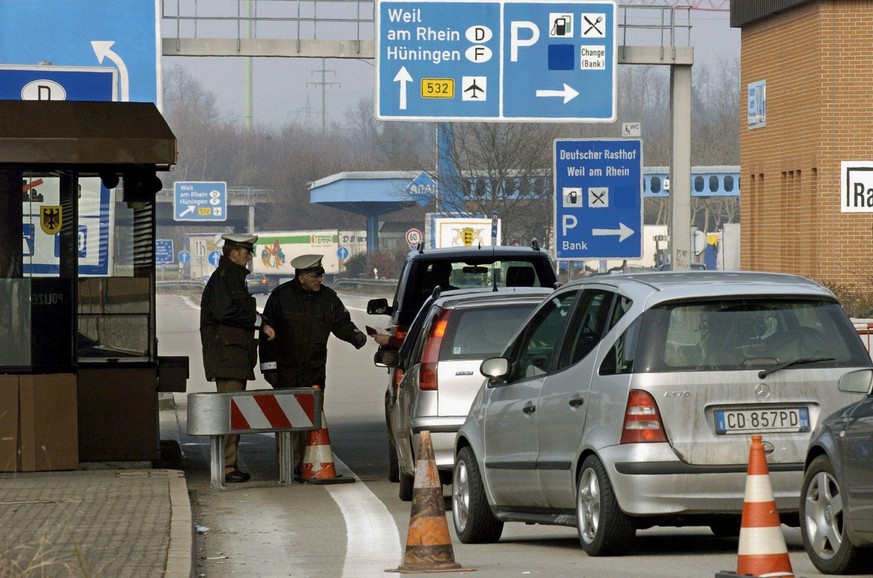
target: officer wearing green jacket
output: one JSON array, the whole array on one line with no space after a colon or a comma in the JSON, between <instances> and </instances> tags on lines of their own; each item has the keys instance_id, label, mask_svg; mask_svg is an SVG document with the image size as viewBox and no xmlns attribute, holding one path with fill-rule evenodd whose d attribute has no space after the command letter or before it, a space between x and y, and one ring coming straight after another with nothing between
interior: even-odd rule
<instances>
[{"instance_id":1,"label":"officer wearing green jacket","mask_svg":"<svg viewBox=\"0 0 873 578\"><path fill-rule=\"evenodd\" d=\"M203 292L201 302L200 329L204 368L207 380L216 382L217 391L225 393L245 390L247 380L255 379L253 369L257 361L257 342L255 333L258 329L269 340L275 339L275 331L257 311L255 298L249 294L246 285L246 277L250 272L246 266L252 255L257 236L240 234L226 234L221 236L224 242L218 266L211 276ZM225 439L225 481L229 483L246 482L251 475L238 469L237 454L239 435L227 435Z\"/></svg>"},{"instance_id":2,"label":"officer wearing green jacket","mask_svg":"<svg viewBox=\"0 0 873 578\"><path fill-rule=\"evenodd\" d=\"M360 349L366 344L367 338L354 324L348 311L334 290L322 284L325 271L322 265L322 255L303 255L292 260L290 264L295 268L295 278L279 286L272 291L264 309L264 315L271 321L276 333L275 340L267 341L261 340L259 345L260 369L267 381L275 388L310 387L317 385L325 389L328 338L332 334ZM294 465L299 468L303 457L304 437L301 432L294 434Z\"/></svg>"}]
</instances>

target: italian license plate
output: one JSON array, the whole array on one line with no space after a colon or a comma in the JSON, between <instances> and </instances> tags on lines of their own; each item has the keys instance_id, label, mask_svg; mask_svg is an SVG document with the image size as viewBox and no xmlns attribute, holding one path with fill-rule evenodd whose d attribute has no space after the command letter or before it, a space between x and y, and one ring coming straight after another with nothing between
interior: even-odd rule
<instances>
[{"instance_id":1,"label":"italian license plate","mask_svg":"<svg viewBox=\"0 0 873 578\"><path fill-rule=\"evenodd\" d=\"M756 409L746 410L715 410L716 434L741 434L753 432L810 432L809 410L805 407L797 408Z\"/></svg>"}]
</instances>

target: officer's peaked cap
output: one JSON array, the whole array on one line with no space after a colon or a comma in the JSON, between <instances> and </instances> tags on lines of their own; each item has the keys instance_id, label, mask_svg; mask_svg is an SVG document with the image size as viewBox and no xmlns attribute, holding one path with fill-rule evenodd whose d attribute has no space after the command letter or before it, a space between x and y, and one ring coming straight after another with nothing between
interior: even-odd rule
<instances>
[{"instance_id":1,"label":"officer's peaked cap","mask_svg":"<svg viewBox=\"0 0 873 578\"><path fill-rule=\"evenodd\" d=\"M225 241L225 245L230 246L237 246L253 251L254 249L254 243L256 243L258 239L258 235L236 234L224 234L220 237Z\"/></svg>"},{"instance_id":2,"label":"officer's peaked cap","mask_svg":"<svg viewBox=\"0 0 873 578\"><path fill-rule=\"evenodd\" d=\"M299 256L290 261L290 265L294 268L300 270L304 270L317 268L321 268L323 255L311 254Z\"/></svg>"}]
</instances>

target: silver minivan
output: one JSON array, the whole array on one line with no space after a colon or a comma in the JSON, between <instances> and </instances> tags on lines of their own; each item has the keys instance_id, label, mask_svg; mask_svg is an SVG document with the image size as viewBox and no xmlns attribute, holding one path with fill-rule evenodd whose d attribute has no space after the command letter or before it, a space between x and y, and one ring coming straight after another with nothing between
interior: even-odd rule
<instances>
[{"instance_id":1,"label":"silver minivan","mask_svg":"<svg viewBox=\"0 0 873 578\"><path fill-rule=\"evenodd\" d=\"M499 354L535 308L553 289L530 287L501 287L440 292L426 302L412 323L396 362L395 377L399 380L389 417L389 431L397 456L399 471L399 497L407 502L412 498L420 431L430 431L437 469L444 483L450 483L454 459L454 439L483 380L479 367L483 359Z\"/></svg>"},{"instance_id":2,"label":"silver minivan","mask_svg":"<svg viewBox=\"0 0 873 578\"><path fill-rule=\"evenodd\" d=\"M782 274L696 271L594 276L560 287L535 311L501 357L485 360L480 368L486 378L457 437L452 499L455 529L462 542L496 542L506 521L577 526L582 547L590 555L618 555L628 551L636 530L656 525L707 525L720 536L739 535L751 434L763 434L775 499L783 522L797 525L803 466L811 431L826 416L861 396L839 390L840 380L873 380L871 358L833 293L806 278Z\"/></svg>"}]
</instances>

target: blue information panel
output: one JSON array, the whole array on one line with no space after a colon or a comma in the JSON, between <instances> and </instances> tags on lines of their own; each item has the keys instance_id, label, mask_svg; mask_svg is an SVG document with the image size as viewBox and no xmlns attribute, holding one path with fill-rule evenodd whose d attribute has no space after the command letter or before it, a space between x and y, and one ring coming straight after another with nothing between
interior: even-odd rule
<instances>
[{"instance_id":1,"label":"blue information panel","mask_svg":"<svg viewBox=\"0 0 873 578\"><path fill-rule=\"evenodd\" d=\"M615 120L616 62L616 4L611 1L577 2L529 2L504 0L478 1L431 0L426 2L379 0L376 27L377 117L384 120L430 120L483 121L498 120L531 121L535 120L609 122Z\"/></svg>"},{"instance_id":2,"label":"blue information panel","mask_svg":"<svg viewBox=\"0 0 873 578\"><path fill-rule=\"evenodd\" d=\"M227 199L226 182L174 182L174 221L225 221L227 217Z\"/></svg>"},{"instance_id":3,"label":"blue information panel","mask_svg":"<svg viewBox=\"0 0 873 578\"><path fill-rule=\"evenodd\" d=\"M55 66L100 66L117 72L119 101L152 102L161 105L160 71L161 41L159 25L160 9L158 0L0 0L0 63L31 66L42 61L49 61Z\"/></svg>"},{"instance_id":4,"label":"blue information panel","mask_svg":"<svg viewBox=\"0 0 873 578\"><path fill-rule=\"evenodd\" d=\"M157 239L155 246L155 258L156 265L172 264L174 261L173 239Z\"/></svg>"},{"instance_id":5,"label":"blue information panel","mask_svg":"<svg viewBox=\"0 0 873 578\"><path fill-rule=\"evenodd\" d=\"M640 140L560 140L555 140L554 163L556 258L560 260L579 259L637 259L642 257L642 202L644 186L642 170L642 144Z\"/></svg>"}]
</instances>

